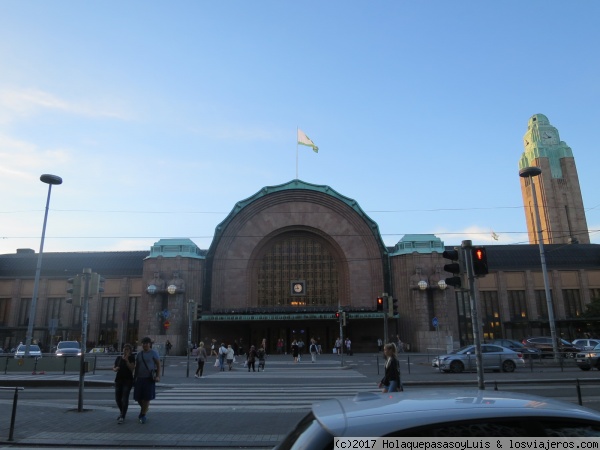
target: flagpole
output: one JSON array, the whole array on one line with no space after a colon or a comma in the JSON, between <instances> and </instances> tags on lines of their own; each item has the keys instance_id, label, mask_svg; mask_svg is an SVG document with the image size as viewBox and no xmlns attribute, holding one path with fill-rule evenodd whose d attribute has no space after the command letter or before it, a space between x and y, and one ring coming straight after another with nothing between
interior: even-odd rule
<instances>
[{"instance_id":1,"label":"flagpole","mask_svg":"<svg viewBox=\"0 0 600 450\"><path fill-rule=\"evenodd\" d=\"M296 179L298 179L298 132L299 128L297 127L296 151Z\"/></svg>"}]
</instances>

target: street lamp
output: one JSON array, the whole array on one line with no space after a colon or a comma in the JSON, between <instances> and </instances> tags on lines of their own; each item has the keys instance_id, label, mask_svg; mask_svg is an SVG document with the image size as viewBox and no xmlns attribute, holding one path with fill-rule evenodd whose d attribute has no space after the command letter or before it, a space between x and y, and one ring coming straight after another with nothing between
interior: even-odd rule
<instances>
[{"instance_id":1,"label":"street lamp","mask_svg":"<svg viewBox=\"0 0 600 450\"><path fill-rule=\"evenodd\" d=\"M446 331L446 350L449 354L453 349L453 345L452 338L451 334L449 330L449 324L448 307L447 303L446 294L447 285L444 279L440 279L437 284L439 288L443 293L444 313L445 317Z\"/></svg>"},{"instance_id":2,"label":"street lamp","mask_svg":"<svg viewBox=\"0 0 600 450\"><path fill-rule=\"evenodd\" d=\"M187 355L187 364L186 377L189 377L190 359L191 350L192 334L192 316L193 308L195 303L193 299L188 299L188 332Z\"/></svg>"},{"instance_id":3,"label":"street lamp","mask_svg":"<svg viewBox=\"0 0 600 450\"><path fill-rule=\"evenodd\" d=\"M42 174L39 179L44 183L48 184L48 192L42 231L41 240L35 275L33 292L30 306L29 319L26 337L25 357L29 356L33 333L33 329L35 317L39 287L39 281L40 277L44 243L46 226L52 185L58 185L62 184L62 178L58 176L50 174Z\"/></svg>"},{"instance_id":4,"label":"street lamp","mask_svg":"<svg viewBox=\"0 0 600 450\"><path fill-rule=\"evenodd\" d=\"M519 171L519 176L523 178L529 178L536 221L536 225L542 270L548 313L548 317L552 342L554 356L555 360L558 356L558 347L555 320L546 264L541 225L535 188L534 182L533 178L540 175L542 171L539 167L532 166L524 168Z\"/></svg>"}]
</instances>

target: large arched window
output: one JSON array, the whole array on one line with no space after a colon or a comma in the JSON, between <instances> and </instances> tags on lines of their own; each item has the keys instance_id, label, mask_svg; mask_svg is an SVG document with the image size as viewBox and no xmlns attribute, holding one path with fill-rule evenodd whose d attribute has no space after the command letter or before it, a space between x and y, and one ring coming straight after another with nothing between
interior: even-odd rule
<instances>
[{"instance_id":1,"label":"large arched window","mask_svg":"<svg viewBox=\"0 0 600 450\"><path fill-rule=\"evenodd\" d=\"M339 285L338 267L329 245L325 240L309 233L293 232L281 235L269 242L258 263L257 280L257 307L325 307L338 305ZM303 282L303 290L300 294L293 292L293 282Z\"/></svg>"}]
</instances>

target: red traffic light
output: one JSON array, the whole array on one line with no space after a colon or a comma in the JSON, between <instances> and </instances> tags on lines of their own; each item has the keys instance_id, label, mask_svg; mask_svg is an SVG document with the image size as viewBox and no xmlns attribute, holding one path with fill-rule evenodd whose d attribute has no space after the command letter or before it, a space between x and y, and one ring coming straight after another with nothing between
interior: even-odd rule
<instances>
[{"instance_id":1,"label":"red traffic light","mask_svg":"<svg viewBox=\"0 0 600 450\"><path fill-rule=\"evenodd\" d=\"M338 319L339 319L340 315L340 313L338 312L335 313L335 318Z\"/></svg>"},{"instance_id":2,"label":"red traffic light","mask_svg":"<svg viewBox=\"0 0 600 450\"><path fill-rule=\"evenodd\" d=\"M383 297L378 297L377 300L377 311L383 311L384 302Z\"/></svg>"},{"instance_id":3,"label":"red traffic light","mask_svg":"<svg viewBox=\"0 0 600 450\"><path fill-rule=\"evenodd\" d=\"M473 247L472 251L473 269L475 276L484 276L488 274L488 270L487 253L485 247L479 247Z\"/></svg>"}]
</instances>

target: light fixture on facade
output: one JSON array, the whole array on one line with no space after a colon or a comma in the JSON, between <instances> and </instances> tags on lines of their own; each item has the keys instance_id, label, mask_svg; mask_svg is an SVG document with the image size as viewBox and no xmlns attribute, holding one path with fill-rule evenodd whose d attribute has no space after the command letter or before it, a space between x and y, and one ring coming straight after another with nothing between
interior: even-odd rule
<instances>
[{"instance_id":1,"label":"light fixture on facade","mask_svg":"<svg viewBox=\"0 0 600 450\"><path fill-rule=\"evenodd\" d=\"M157 293L158 289L156 285L152 284L148 286L146 290L148 294L153 295L154 295Z\"/></svg>"},{"instance_id":2,"label":"light fixture on facade","mask_svg":"<svg viewBox=\"0 0 600 450\"><path fill-rule=\"evenodd\" d=\"M420 290L426 290L428 287L428 283L426 281L422 280L418 282L418 286Z\"/></svg>"},{"instance_id":3,"label":"light fixture on facade","mask_svg":"<svg viewBox=\"0 0 600 450\"><path fill-rule=\"evenodd\" d=\"M175 285L170 285L167 287L167 291L170 295L174 295L177 291L177 286Z\"/></svg>"}]
</instances>

